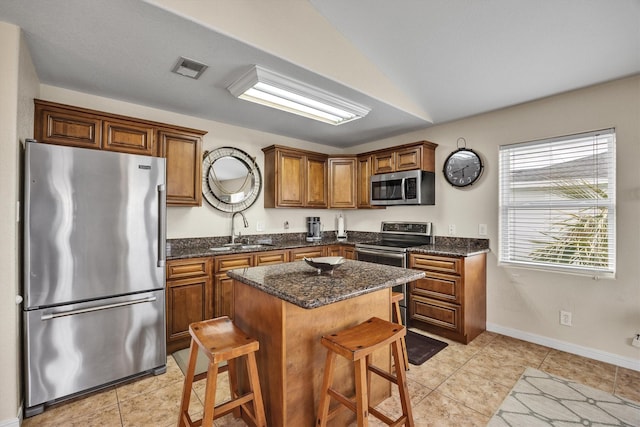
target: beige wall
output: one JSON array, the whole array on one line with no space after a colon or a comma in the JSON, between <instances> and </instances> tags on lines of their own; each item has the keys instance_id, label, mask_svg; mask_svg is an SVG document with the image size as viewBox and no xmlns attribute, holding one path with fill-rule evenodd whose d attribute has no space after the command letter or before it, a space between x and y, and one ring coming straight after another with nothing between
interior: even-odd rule
<instances>
[{"instance_id":1,"label":"beige wall","mask_svg":"<svg viewBox=\"0 0 640 427\"><path fill-rule=\"evenodd\" d=\"M459 236L478 237L478 223L487 224L491 249L488 259L488 321L494 330L614 363L640 369L640 349L630 346L631 337L640 330L640 78L636 76L437 126L395 138L378 141L358 147L362 151L425 139L438 143L437 154L436 207L394 207L381 212L347 212L347 221L363 230L374 228L384 219L409 219L434 221L435 234L448 235L448 224L455 224ZM499 145L615 127L617 136L617 279L595 281L588 277L503 267L497 266L498 248L498 151ZM468 147L480 152L485 164L485 171L479 182L467 189L456 189L446 184L441 171L445 158L455 149L458 137L465 137ZM559 310L567 310L573 312L573 327L559 326Z\"/></svg>"},{"instance_id":2,"label":"beige wall","mask_svg":"<svg viewBox=\"0 0 640 427\"><path fill-rule=\"evenodd\" d=\"M640 350L629 345L631 337L640 331L640 217L640 170L636 163L640 156L640 76L572 92L434 127L398 137L373 142L346 151L353 153L426 139L438 143L436 169L441 168L446 156L456 148L456 139L464 136L468 147L480 152L485 163L485 173L478 183L467 189L456 189L446 184L440 172L436 173L436 206L392 207L385 210L343 211L347 230L377 231L382 220L408 220L433 221L436 235L448 235L448 224L456 224L457 236L478 237L478 223L487 224L492 251L488 259L488 327L500 332L640 370ZM497 267L498 217L498 146L504 144L568 134L615 126L617 132L618 220L618 271L616 279L595 281L586 277L519 269ZM204 146L208 149L224 146L235 146L256 157L259 165L263 166L262 147L274 144L293 146L322 152L339 153L338 149L242 128L43 85L41 98L207 130ZM230 216L215 210L205 204L199 208L169 208L168 232L169 238L230 235ZM285 219L292 225L288 232L305 231L305 216L320 216L327 230L334 230L338 210L264 209L262 195L246 213L251 227L242 234L257 234L255 227L257 220L265 223L265 233L282 233ZM560 309L573 312L573 327L560 326L558 321Z\"/></svg>"},{"instance_id":3,"label":"beige wall","mask_svg":"<svg viewBox=\"0 0 640 427\"><path fill-rule=\"evenodd\" d=\"M20 228L16 220L18 213L16 205L20 194L20 171L21 155L20 142L33 134L33 97L37 95L39 84L28 50L18 27L0 22L0 67L0 191L2 203L0 203L0 234L2 241L0 248L0 269L2 276L0 283L0 335L4 351L0 352L0 369L2 381L0 404L0 424L4 421L17 425L21 405L20 344L20 306L15 303L16 296L20 294L19 271L20 261L19 246Z\"/></svg>"}]
</instances>

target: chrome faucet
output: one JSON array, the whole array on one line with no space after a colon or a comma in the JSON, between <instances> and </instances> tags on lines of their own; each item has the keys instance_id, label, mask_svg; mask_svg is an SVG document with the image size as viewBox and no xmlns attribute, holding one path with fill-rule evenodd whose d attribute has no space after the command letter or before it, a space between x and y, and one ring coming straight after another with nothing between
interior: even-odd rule
<instances>
[{"instance_id":1,"label":"chrome faucet","mask_svg":"<svg viewBox=\"0 0 640 427\"><path fill-rule=\"evenodd\" d=\"M244 228L248 228L249 225L247 220L245 216L241 211L237 211L232 214L231 231L231 244L235 244L235 240L236 238L237 237L241 237L241 232L238 232L238 233L236 237L235 231L234 221L237 214L241 215L243 220Z\"/></svg>"}]
</instances>

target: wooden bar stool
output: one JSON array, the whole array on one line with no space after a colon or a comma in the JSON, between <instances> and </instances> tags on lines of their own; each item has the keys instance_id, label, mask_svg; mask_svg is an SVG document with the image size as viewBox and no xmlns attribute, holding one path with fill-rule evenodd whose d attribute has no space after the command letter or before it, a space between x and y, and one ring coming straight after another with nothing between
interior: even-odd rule
<instances>
[{"instance_id":1,"label":"wooden bar stool","mask_svg":"<svg viewBox=\"0 0 640 427\"><path fill-rule=\"evenodd\" d=\"M392 292L391 300L393 307L393 312L397 323L402 325L402 317L399 302L404 298L404 294L401 292ZM407 350L405 337L402 337L401 343L404 363L404 369L409 371L409 363Z\"/></svg>"},{"instance_id":2,"label":"wooden bar stool","mask_svg":"<svg viewBox=\"0 0 640 427\"><path fill-rule=\"evenodd\" d=\"M365 322L322 338L321 343L328 349L318 411L317 426L326 426L328 421L334 417L339 411L345 407L356 413L358 427L368 427L368 414L370 413L388 425L398 426L403 425L414 427L414 423L406 379L405 369L396 369L396 375L394 376L372 364L372 353L381 348L391 345L395 366L402 366L401 349L401 338L406 335L406 329L401 325L373 317ZM397 385L399 389L399 393L402 409L402 414L398 419L393 420L370 406L369 393L372 372ZM332 387L336 356L337 354L355 363L355 400L347 397ZM329 412L331 397L341 404Z\"/></svg>"},{"instance_id":3,"label":"wooden bar stool","mask_svg":"<svg viewBox=\"0 0 640 427\"><path fill-rule=\"evenodd\" d=\"M190 349L189 362L183 388L182 399L178 423L178 427L194 426L213 427L213 420L234 411L236 417L240 416L240 407L257 427L266 427L266 423L263 403L258 375L255 353L259 348L258 341L248 336L228 318L225 316L209 320L193 323L188 327L192 338ZM192 421L188 413L189 405L193 382L205 377L205 375L194 376L196 362L199 349L209 358L208 370L206 374L206 384L203 419ZM228 370L231 390L231 400L215 406L217 374ZM236 358L245 356L250 391L240 396L238 387L236 371ZM248 402L253 402L253 412L249 408ZM227 365L219 366L219 364L226 361Z\"/></svg>"}]
</instances>

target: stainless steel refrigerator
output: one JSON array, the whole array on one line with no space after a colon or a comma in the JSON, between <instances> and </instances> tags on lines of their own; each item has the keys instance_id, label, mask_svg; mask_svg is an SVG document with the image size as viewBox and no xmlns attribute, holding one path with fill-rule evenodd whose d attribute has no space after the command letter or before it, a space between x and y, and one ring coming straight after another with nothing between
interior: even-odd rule
<instances>
[{"instance_id":1,"label":"stainless steel refrigerator","mask_svg":"<svg viewBox=\"0 0 640 427\"><path fill-rule=\"evenodd\" d=\"M160 158L46 144L29 141L26 145L25 168L23 331L25 366L25 416L31 416L43 411L45 406L146 372L163 373L166 369L165 314L165 160Z\"/></svg>"}]
</instances>

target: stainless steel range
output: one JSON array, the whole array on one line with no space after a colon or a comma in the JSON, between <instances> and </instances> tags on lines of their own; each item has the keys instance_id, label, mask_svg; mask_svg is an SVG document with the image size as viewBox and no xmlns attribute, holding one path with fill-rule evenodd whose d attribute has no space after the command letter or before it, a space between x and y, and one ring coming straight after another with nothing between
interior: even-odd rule
<instances>
[{"instance_id":1,"label":"stainless steel range","mask_svg":"<svg viewBox=\"0 0 640 427\"><path fill-rule=\"evenodd\" d=\"M385 222L381 224L380 238L376 240L362 243L356 243L355 247L356 259L363 261L406 268L408 261L408 248L432 243L432 223L428 222ZM394 292L403 292L404 298L400 303L403 320L403 324L407 325L406 313L407 299L407 292L406 285L400 285L393 288Z\"/></svg>"}]
</instances>

